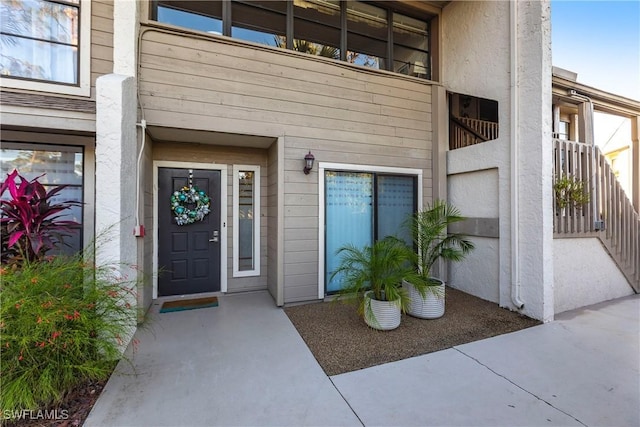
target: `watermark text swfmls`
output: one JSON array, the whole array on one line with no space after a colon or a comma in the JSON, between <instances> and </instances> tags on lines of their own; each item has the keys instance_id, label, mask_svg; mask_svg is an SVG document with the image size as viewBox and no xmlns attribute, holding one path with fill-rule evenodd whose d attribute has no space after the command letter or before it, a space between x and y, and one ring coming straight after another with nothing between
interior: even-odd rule
<instances>
[{"instance_id":1,"label":"watermark text swfmls","mask_svg":"<svg viewBox=\"0 0 640 427\"><path fill-rule=\"evenodd\" d=\"M57 410L3 410L2 415L5 420L15 419L16 420L46 420L57 421L69 419L69 413L67 409Z\"/></svg>"}]
</instances>

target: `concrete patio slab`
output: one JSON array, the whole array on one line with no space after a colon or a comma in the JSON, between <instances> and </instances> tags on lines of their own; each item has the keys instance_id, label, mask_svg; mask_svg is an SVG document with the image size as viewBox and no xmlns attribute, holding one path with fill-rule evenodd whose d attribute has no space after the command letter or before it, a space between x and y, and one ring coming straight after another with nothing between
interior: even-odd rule
<instances>
[{"instance_id":1,"label":"concrete patio slab","mask_svg":"<svg viewBox=\"0 0 640 427\"><path fill-rule=\"evenodd\" d=\"M331 377L334 383L366 426L526 426L555 425L570 426L581 425L569 416L555 409L503 378L496 375L485 367L454 349L439 352L339 375Z\"/></svg>"},{"instance_id":2,"label":"concrete patio slab","mask_svg":"<svg viewBox=\"0 0 640 427\"><path fill-rule=\"evenodd\" d=\"M640 426L640 295L628 297L561 314L552 323L487 340L459 346L458 350L473 359L532 394L589 426Z\"/></svg>"},{"instance_id":3,"label":"concrete patio slab","mask_svg":"<svg viewBox=\"0 0 640 427\"><path fill-rule=\"evenodd\" d=\"M395 426L505 426L640 425L640 295L633 296L562 314L555 322L425 355L331 377L326 376L282 310L276 307L267 292L221 296L219 307L172 313L156 314L160 305L154 307L153 328L135 333L140 342L132 364L120 363L86 422L85 426L201 426L338 425Z\"/></svg>"},{"instance_id":4,"label":"concrete patio slab","mask_svg":"<svg viewBox=\"0 0 640 427\"><path fill-rule=\"evenodd\" d=\"M157 314L159 307L155 306L151 329L136 331L139 344L131 365L122 361L109 381L84 426L168 426L189 425L193 426L342 425L362 425L326 376L283 311L275 306L270 296L265 292L220 296L218 307L178 312Z\"/></svg>"},{"instance_id":5,"label":"concrete patio slab","mask_svg":"<svg viewBox=\"0 0 640 427\"><path fill-rule=\"evenodd\" d=\"M640 324L640 295L630 297L562 314L555 322L485 340L459 346L453 349L331 377L333 381L365 425L416 425L517 426L534 425L563 426L567 425L640 426L640 354L639 350Z\"/></svg>"}]
</instances>

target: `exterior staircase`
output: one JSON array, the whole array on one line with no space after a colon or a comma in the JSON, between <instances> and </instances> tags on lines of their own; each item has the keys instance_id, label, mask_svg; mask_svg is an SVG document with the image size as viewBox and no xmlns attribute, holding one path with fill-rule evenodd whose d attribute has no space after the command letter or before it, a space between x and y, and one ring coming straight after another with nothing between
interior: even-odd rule
<instances>
[{"instance_id":1,"label":"exterior staircase","mask_svg":"<svg viewBox=\"0 0 640 427\"><path fill-rule=\"evenodd\" d=\"M554 183L564 176L583 184L584 191L589 195L588 202L581 205L570 204L563 207L558 203L554 203L554 238L571 237L595 237L599 239L637 294L640 293L640 218L602 153L598 147L578 142L555 139L553 143L554 165Z\"/></svg>"},{"instance_id":2,"label":"exterior staircase","mask_svg":"<svg viewBox=\"0 0 640 427\"><path fill-rule=\"evenodd\" d=\"M499 128L498 123L482 120L455 116L451 114L450 119L450 137L449 146L450 150L461 148L495 139L498 137Z\"/></svg>"}]
</instances>

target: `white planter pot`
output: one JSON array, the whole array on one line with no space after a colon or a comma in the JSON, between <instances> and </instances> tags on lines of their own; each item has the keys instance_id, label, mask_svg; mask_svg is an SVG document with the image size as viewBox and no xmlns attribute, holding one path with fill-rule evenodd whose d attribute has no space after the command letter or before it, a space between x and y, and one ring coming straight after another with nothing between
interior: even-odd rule
<instances>
[{"instance_id":1,"label":"white planter pot","mask_svg":"<svg viewBox=\"0 0 640 427\"><path fill-rule=\"evenodd\" d=\"M399 306L396 302L390 301L380 301L372 298L372 291L365 292L364 311L364 317L366 324L372 328L379 330L391 330L396 328L400 325L401 315L401 311Z\"/></svg>"},{"instance_id":2,"label":"white planter pot","mask_svg":"<svg viewBox=\"0 0 640 427\"><path fill-rule=\"evenodd\" d=\"M424 319L434 319L443 316L445 309L445 285L443 281L433 278L433 279L441 284L435 285L435 293L428 290L426 292L424 298L422 296L411 283L403 280L403 287L409 295L410 302L407 313L412 316Z\"/></svg>"}]
</instances>

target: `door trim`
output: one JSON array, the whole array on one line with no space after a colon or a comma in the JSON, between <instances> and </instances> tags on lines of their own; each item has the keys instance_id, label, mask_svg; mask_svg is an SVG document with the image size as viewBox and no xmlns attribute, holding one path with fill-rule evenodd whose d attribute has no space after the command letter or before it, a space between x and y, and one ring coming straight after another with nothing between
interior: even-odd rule
<instances>
[{"instance_id":1,"label":"door trim","mask_svg":"<svg viewBox=\"0 0 640 427\"><path fill-rule=\"evenodd\" d=\"M157 232L159 202L158 197L158 171L160 167L173 168L215 170L220 171L220 184L221 188L220 205L220 238L221 242L220 255L220 276L221 292L227 292L227 233L228 215L226 202L228 193L227 184L228 175L227 172L227 165L223 164L153 160L153 220L153 271L157 273L158 267L158 230ZM158 299L158 278L157 274L153 274L153 299Z\"/></svg>"},{"instance_id":2,"label":"door trim","mask_svg":"<svg viewBox=\"0 0 640 427\"><path fill-rule=\"evenodd\" d=\"M325 203L325 170L335 170L353 172L361 172L384 173L413 176L417 177L417 200L418 210L422 209L424 204L423 195L423 169L395 167L377 166L357 164L350 164L323 162L319 162L318 171L318 272L318 299L325 299Z\"/></svg>"}]
</instances>

